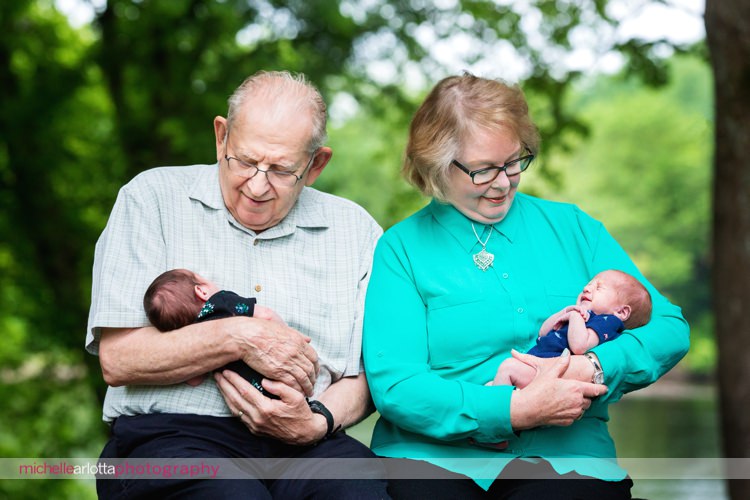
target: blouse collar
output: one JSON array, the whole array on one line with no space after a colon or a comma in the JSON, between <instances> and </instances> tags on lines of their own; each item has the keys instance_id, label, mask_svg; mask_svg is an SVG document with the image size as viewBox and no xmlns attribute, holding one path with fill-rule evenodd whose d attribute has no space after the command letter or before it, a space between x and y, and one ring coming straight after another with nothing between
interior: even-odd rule
<instances>
[{"instance_id":1,"label":"blouse collar","mask_svg":"<svg viewBox=\"0 0 750 500\"><path fill-rule=\"evenodd\" d=\"M473 221L457 210L453 205L433 199L427 207L437 222L451 234L467 252L471 251L478 242L472 229L472 221L480 239L485 233L486 224ZM513 243L518 233L522 216L523 193L516 193L514 200L505 218L493 225L494 231L506 238L508 242Z\"/></svg>"}]
</instances>

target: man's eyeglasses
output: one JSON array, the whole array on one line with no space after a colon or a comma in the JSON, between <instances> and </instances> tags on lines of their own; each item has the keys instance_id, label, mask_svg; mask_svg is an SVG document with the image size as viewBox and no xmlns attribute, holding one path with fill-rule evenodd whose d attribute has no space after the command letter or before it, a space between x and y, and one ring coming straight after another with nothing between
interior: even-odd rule
<instances>
[{"instance_id":1,"label":"man's eyeglasses","mask_svg":"<svg viewBox=\"0 0 750 500\"><path fill-rule=\"evenodd\" d=\"M307 164L299 176L292 172L287 170L282 170L273 166L266 170L262 170L256 164L249 163L232 156L224 155L229 169L233 174L249 179L253 178L260 172L264 173L269 183L275 186L286 187L293 187L301 180L305 173L311 166L317 152L316 149L312 154Z\"/></svg>"},{"instance_id":2,"label":"man's eyeglasses","mask_svg":"<svg viewBox=\"0 0 750 500\"><path fill-rule=\"evenodd\" d=\"M525 148L526 155L510 161L500 166L491 166L475 170L471 170L456 160L452 160L451 164L455 166L467 174L475 185L483 185L491 182L495 180L500 172L505 172L508 177L520 174L527 169L535 157L528 148Z\"/></svg>"}]
</instances>

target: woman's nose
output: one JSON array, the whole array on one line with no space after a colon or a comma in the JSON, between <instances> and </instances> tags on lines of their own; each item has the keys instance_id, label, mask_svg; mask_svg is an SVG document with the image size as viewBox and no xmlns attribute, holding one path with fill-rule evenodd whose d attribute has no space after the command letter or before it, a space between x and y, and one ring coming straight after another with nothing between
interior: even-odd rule
<instances>
[{"instance_id":1,"label":"woman's nose","mask_svg":"<svg viewBox=\"0 0 750 500\"><path fill-rule=\"evenodd\" d=\"M502 171L498 173L497 177L493 180L491 184L490 184L492 188L503 190L507 189L510 185L510 181L505 171Z\"/></svg>"}]
</instances>

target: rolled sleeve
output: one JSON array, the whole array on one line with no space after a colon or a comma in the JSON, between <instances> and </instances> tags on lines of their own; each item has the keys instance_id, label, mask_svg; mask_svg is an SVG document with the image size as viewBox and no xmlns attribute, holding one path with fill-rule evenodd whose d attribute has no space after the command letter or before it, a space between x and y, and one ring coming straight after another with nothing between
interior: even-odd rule
<instances>
[{"instance_id":1,"label":"rolled sleeve","mask_svg":"<svg viewBox=\"0 0 750 500\"><path fill-rule=\"evenodd\" d=\"M128 185L120 190L107 225L96 245L92 283L92 301L88 319L86 346L88 353L97 354L101 327L125 328L147 326L148 322L143 307L143 294L152 278L164 268L165 248L158 215L154 209L155 203L148 204L131 190Z\"/></svg>"}]
</instances>

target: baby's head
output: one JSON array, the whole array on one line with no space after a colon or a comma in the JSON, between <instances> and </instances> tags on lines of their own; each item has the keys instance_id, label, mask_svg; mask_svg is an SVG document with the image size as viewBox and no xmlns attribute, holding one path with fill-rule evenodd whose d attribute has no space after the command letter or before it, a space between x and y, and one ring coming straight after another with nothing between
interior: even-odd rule
<instances>
[{"instance_id":1,"label":"baby's head","mask_svg":"<svg viewBox=\"0 0 750 500\"><path fill-rule=\"evenodd\" d=\"M174 269L163 273L156 278L148 288L144 296L144 308L151 324L161 331L167 331L180 328L193 322L208 298L219 290L217 286L194 272L184 269Z\"/></svg>"},{"instance_id":2,"label":"baby's head","mask_svg":"<svg viewBox=\"0 0 750 500\"><path fill-rule=\"evenodd\" d=\"M629 274L616 270L607 270L596 275L584 288L577 300L577 304L597 314L613 314L622 320L626 329L632 329L646 324L650 319L652 307L650 294L638 280Z\"/></svg>"}]
</instances>

